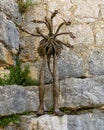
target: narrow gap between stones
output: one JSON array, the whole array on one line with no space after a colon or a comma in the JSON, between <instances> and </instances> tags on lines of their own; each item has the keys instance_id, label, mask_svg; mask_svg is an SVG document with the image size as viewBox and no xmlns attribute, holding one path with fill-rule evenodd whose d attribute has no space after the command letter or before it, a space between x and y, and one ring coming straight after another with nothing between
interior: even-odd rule
<instances>
[{"instance_id":1,"label":"narrow gap between stones","mask_svg":"<svg viewBox=\"0 0 104 130\"><path fill-rule=\"evenodd\" d=\"M72 114L76 115L88 113L91 113L89 112L93 113L93 109L94 110L104 111L104 109L102 105L100 106L94 106L96 107L92 106L85 107L73 108L64 108L66 107L60 108L64 113L69 115L70 114L74 115Z\"/></svg>"}]
</instances>

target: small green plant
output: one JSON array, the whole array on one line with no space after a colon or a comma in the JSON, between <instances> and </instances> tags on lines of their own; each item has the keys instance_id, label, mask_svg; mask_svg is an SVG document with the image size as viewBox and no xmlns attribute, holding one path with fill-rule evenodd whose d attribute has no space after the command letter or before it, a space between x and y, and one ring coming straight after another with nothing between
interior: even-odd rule
<instances>
[{"instance_id":1,"label":"small green plant","mask_svg":"<svg viewBox=\"0 0 104 130\"><path fill-rule=\"evenodd\" d=\"M5 74L3 77L4 78L0 77L0 85L3 85L8 84L8 79L9 79L8 75Z\"/></svg>"},{"instance_id":2,"label":"small green plant","mask_svg":"<svg viewBox=\"0 0 104 130\"><path fill-rule=\"evenodd\" d=\"M4 127L8 126L11 121L13 124L17 124L19 119L20 115L12 115L10 116L4 117L0 117L0 126Z\"/></svg>"},{"instance_id":3,"label":"small green plant","mask_svg":"<svg viewBox=\"0 0 104 130\"><path fill-rule=\"evenodd\" d=\"M0 118L0 126L4 128L5 127L9 125L9 123L18 124L20 117L20 116L24 115L28 115L32 113L30 112L24 112L20 114L14 114L9 116L1 117Z\"/></svg>"},{"instance_id":4,"label":"small green plant","mask_svg":"<svg viewBox=\"0 0 104 130\"><path fill-rule=\"evenodd\" d=\"M22 0L17 0L17 4L18 2L19 9L22 14L26 12L29 8L35 5L36 4L31 1L33 0L28 0L25 2Z\"/></svg>"},{"instance_id":5,"label":"small green plant","mask_svg":"<svg viewBox=\"0 0 104 130\"><path fill-rule=\"evenodd\" d=\"M27 77L25 81L25 83L24 81L22 85L24 86L28 86L31 85L29 86L34 85L39 86L39 82L37 80L33 80L31 77Z\"/></svg>"},{"instance_id":6,"label":"small green plant","mask_svg":"<svg viewBox=\"0 0 104 130\"><path fill-rule=\"evenodd\" d=\"M69 112L70 109L66 107L61 107L60 110L65 113L68 112Z\"/></svg>"},{"instance_id":7,"label":"small green plant","mask_svg":"<svg viewBox=\"0 0 104 130\"><path fill-rule=\"evenodd\" d=\"M47 114L51 115L52 114L54 113L53 107L50 107L47 112Z\"/></svg>"},{"instance_id":8,"label":"small green plant","mask_svg":"<svg viewBox=\"0 0 104 130\"><path fill-rule=\"evenodd\" d=\"M5 85L5 79L4 79L0 77L0 85Z\"/></svg>"},{"instance_id":9,"label":"small green plant","mask_svg":"<svg viewBox=\"0 0 104 130\"><path fill-rule=\"evenodd\" d=\"M19 60L16 61L16 66L9 67L10 73L10 75L9 76L4 78L0 78L0 85L13 85L14 84L26 86L31 85L39 85L39 82L35 80L34 80L30 77L28 76L29 72L29 66L25 66L23 70L21 67L21 64Z\"/></svg>"}]
</instances>

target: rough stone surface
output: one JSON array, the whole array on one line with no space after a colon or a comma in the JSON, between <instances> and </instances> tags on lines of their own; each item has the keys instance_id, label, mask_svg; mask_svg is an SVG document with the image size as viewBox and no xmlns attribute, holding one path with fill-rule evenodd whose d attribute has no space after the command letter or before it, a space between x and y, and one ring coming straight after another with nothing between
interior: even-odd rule
<instances>
[{"instance_id":1,"label":"rough stone surface","mask_svg":"<svg viewBox=\"0 0 104 130\"><path fill-rule=\"evenodd\" d=\"M0 43L0 65L5 65L3 64L7 65L7 64L11 65L15 62L13 62L13 58L10 52L6 49L2 43Z\"/></svg>"},{"instance_id":2,"label":"rough stone surface","mask_svg":"<svg viewBox=\"0 0 104 130\"><path fill-rule=\"evenodd\" d=\"M18 22L16 23L20 23L21 19L21 15L18 8L18 5L15 0L8 0L10 1L6 0L0 0L0 7L1 11L2 11L6 14L8 18L12 20Z\"/></svg>"},{"instance_id":3,"label":"rough stone surface","mask_svg":"<svg viewBox=\"0 0 104 130\"><path fill-rule=\"evenodd\" d=\"M13 86L3 86L5 87L0 86L0 116L13 114L14 113L20 113L26 111L32 111L37 109L38 105L38 94L37 90L38 91L37 87L24 87L15 85Z\"/></svg>"},{"instance_id":4,"label":"rough stone surface","mask_svg":"<svg viewBox=\"0 0 104 130\"><path fill-rule=\"evenodd\" d=\"M15 53L15 51L18 51L19 45L19 32L18 32L16 27L14 23L12 21L8 20L7 20L6 16L2 13L0 13L0 41L3 43L5 47L9 47L9 50L10 48L12 52Z\"/></svg>"},{"instance_id":5,"label":"rough stone surface","mask_svg":"<svg viewBox=\"0 0 104 130\"><path fill-rule=\"evenodd\" d=\"M79 56L73 52L69 49L67 51L67 49L63 51L59 59L58 63L59 73L60 79L64 79L68 77L81 77L83 74L83 61L82 57Z\"/></svg>"},{"instance_id":6,"label":"rough stone surface","mask_svg":"<svg viewBox=\"0 0 104 130\"><path fill-rule=\"evenodd\" d=\"M102 49L103 50L99 49L95 49L97 50L90 51L89 56L89 70L91 75L104 75L104 50Z\"/></svg>"},{"instance_id":7,"label":"rough stone surface","mask_svg":"<svg viewBox=\"0 0 104 130\"><path fill-rule=\"evenodd\" d=\"M75 16L77 17L84 18L85 17L90 18L88 17L93 18L91 17L95 18L98 18L99 10L99 4L103 4L103 0L98 0L100 1L96 0L72 0L72 3L76 4Z\"/></svg>"},{"instance_id":8,"label":"rough stone surface","mask_svg":"<svg viewBox=\"0 0 104 130\"><path fill-rule=\"evenodd\" d=\"M103 47L104 43L104 25L103 28L98 31L97 30L96 37L96 44L98 45L102 45Z\"/></svg>"},{"instance_id":9,"label":"rough stone surface","mask_svg":"<svg viewBox=\"0 0 104 130\"><path fill-rule=\"evenodd\" d=\"M37 60L37 58L36 46L37 46L35 43L35 38L33 37L27 37L23 39L20 41L21 50L20 55L20 60L24 63L28 62L33 63L35 63L33 62Z\"/></svg>"},{"instance_id":10,"label":"rough stone surface","mask_svg":"<svg viewBox=\"0 0 104 130\"><path fill-rule=\"evenodd\" d=\"M104 77L97 77L93 78L89 78L81 79L72 78L66 79L60 82L61 92L62 99L61 102L62 106L71 107L77 107L84 106L82 107L91 106L95 106L99 105L104 104L104 96L103 98L104 90Z\"/></svg>"},{"instance_id":11,"label":"rough stone surface","mask_svg":"<svg viewBox=\"0 0 104 130\"><path fill-rule=\"evenodd\" d=\"M6 74L7 77L10 73L11 72L7 69L2 68L4 67L0 67L0 77L4 78Z\"/></svg>"},{"instance_id":12,"label":"rough stone surface","mask_svg":"<svg viewBox=\"0 0 104 130\"><path fill-rule=\"evenodd\" d=\"M22 25L30 31L33 32L35 31L35 27L38 26L42 29L45 34L48 33L46 27L43 25L35 24L31 22L34 19L44 20L45 15L51 15L50 11L55 11L53 10L58 9L59 13L54 19L54 31L63 20L63 17L66 21L70 20L72 23L70 27L67 27L63 26L63 28L59 31L71 31L76 37L73 41L68 35L66 36L59 36L58 38L64 42L70 42L70 44L74 45L74 49L71 53L70 50L64 49L64 50L58 61L60 79L64 79L68 77L80 77L84 75L89 76L91 71L89 66L93 66L92 62L89 63L89 60L90 50L95 50L99 48L104 51L104 48L102 48L104 40L103 39L104 22L103 21L103 7L104 1L102 0L97 1L91 0L93 1L87 0L70 0L60 1L52 0L52 1L45 0L43 1L35 1L33 2L37 2L37 6L35 6L28 11L24 17L24 19ZM37 47L39 44L40 38L28 37L26 37L30 35L23 33L20 35L24 36L21 39L21 49L20 58L24 63L29 62L30 68L32 68L31 64L32 65L34 64L36 71L37 74L34 76L33 74L33 78L35 77L37 80L39 77L39 73L41 61L40 58L37 53ZM48 83L51 81L51 77L49 73L46 66L46 77L45 82ZM35 15L30 15L30 14L34 14ZM42 10L42 12L39 11Z\"/></svg>"},{"instance_id":13,"label":"rough stone surface","mask_svg":"<svg viewBox=\"0 0 104 130\"><path fill-rule=\"evenodd\" d=\"M22 128L24 130L30 130L34 129L38 130L36 129L43 130L52 130L50 129L55 130L67 130L67 116L60 117L60 118L56 116L45 115L38 118L33 116L28 117L27 115L27 117L25 116L21 117L21 127L19 128ZM26 126L25 124L26 122Z\"/></svg>"},{"instance_id":14,"label":"rough stone surface","mask_svg":"<svg viewBox=\"0 0 104 130\"><path fill-rule=\"evenodd\" d=\"M70 43L74 45L77 44L78 45L82 44L86 45L87 43L87 45L95 43L94 42L94 38L92 28L90 25L84 24L79 24L77 25L73 25L69 27L67 27L67 31L71 30L70 31L72 32L74 32L72 33L76 36L75 40L71 40L73 39L69 38Z\"/></svg>"},{"instance_id":15,"label":"rough stone surface","mask_svg":"<svg viewBox=\"0 0 104 130\"><path fill-rule=\"evenodd\" d=\"M100 8L99 15L101 19L104 19L104 1L102 5L101 3L99 6Z\"/></svg>"},{"instance_id":16,"label":"rough stone surface","mask_svg":"<svg viewBox=\"0 0 104 130\"><path fill-rule=\"evenodd\" d=\"M50 12L55 10L56 8L59 12L59 13L54 19L54 29L56 29L59 24L65 19L66 21L70 20L72 22L71 26L66 28L64 25L60 32L63 31L71 31L76 37L76 39L72 40L68 35L63 37L57 37L64 42L69 42L74 45L73 53L70 53L70 49L69 51L65 49L66 53L62 53L62 60L60 57L58 62L59 68L60 79L63 79L71 76L72 77L79 77L85 74L86 72L84 71L87 71L90 75L89 71L93 71L93 67L87 67L89 66L93 66L93 62L90 62L90 65L89 64L89 60L84 58L83 56L85 52L81 50L86 49L83 47L89 48L89 46L92 46L93 50L97 48L97 47L101 49L102 50L104 50L104 48L102 48L104 41L103 37L104 31L104 1L102 0L78 0L66 0L62 1L54 0L43 0L45 1L37 0L31 0L36 3L38 3L36 5L30 8L22 18L23 18L23 20L21 24L30 31L34 33L35 29L35 27L39 25L37 24L30 22L34 19L44 20L45 15L50 15L51 13ZM0 40L2 40L4 45L4 43L11 48L12 48L12 52L16 54L18 47L18 33L15 29L15 25L10 21L16 21L16 22L20 23L21 20L21 16L19 12L18 5L15 0L0 0L0 5L1 11L4 13L0 13L0 17L1 21L0 23L1 31L3 32L0 36ZM37 53L37 47L39 44L40 38L35 38L25 33L21 32L20 35L21 37L20 48L21 46L20 59L23 63L29 63L31 69L32 68L34 63L36 73L34 76L31 72L31 74L33 78L38 79L39 72L40 68L40 59ZM47 28L43 25L38 26L44 31L42 32L47 33ZM50 77L49 74L45 74L49 76L46 80L46 81L50 81ZM89 56L91 51L87 51L87 56ZM67 64L63 64L64 61ZM88 68L92 68L92 70L88 70L90 69ZM7 16L9 20L6 19ZM77 50L76 52L76 48L78 48ZM37 68L37 64L39 65ZM98 70L99 68L96 67ZM33 14L35 15L30 15ZM100 71L99 74L100 76ZM101 74L102 75L103 71Z\"/></svg>"},{"instance_id":17,"label":"rough stone surface","mask_svg":"<svg viewBox=\"0 0 104 130\"><path fill-rule=\"evenodd\" d=\"M104 114L103 112L95 111L91 112L93 113L88 113L77 115L64 115L63 117L59 117L50 115L44 115L40 117L36 118L38 117L30 116L25 116L21 117L21 126L22 130L34 130L32 129L37 130L104 130Z\"/></svg>"},{"instance_id":18,"label":"rough stone surface","mask_svg":"<svg viewBox=\"0 0 104 130\"><path fill-rule=\"evenodd\" d=\"M83 59L74 53L70 50L69 49L65 49L62 53L60 57L58 59L58 68L59 78L60 80L70 77L81 77L83 74ZM51 82L52 81L52 77L49 71L47 70L49 69L46 69L45 74L46 74L45 81L47 83ZM52 62L51 64L51 71L52 69Z\"/></svg>"},{"instance_id":19,"label":"rough stone surface","mask_svg":"<svg viewBox=\"0 0 104 130\"><path fill-rule=\"evenodd\" d=\"M6 126L4 130L19 130L21 129L17 128L16 124L13 124L11 121L7 127ZM0 128L0 130L1 130L1 129Z\"/></svg>"},{"instance_id":20,"label":"rough stone surface","mask_svg":"<svg viewBox=\"0 0 104 130\"><path fill-rule=\"evenodd\" d=\"M58 101L59 101L59 106L62 107L78 108L81 107L97 107L103 105L104 105L104 78L102 75L101 77L89 78L84 79L72 78L68 78L60 82L60 93ZM13 86L0 86L0 116L7 115L15 113L20 113L26 111L37 111L38 105L39 105L38 94L38 87L24 87L15 85ZM48 109L52 108L52 87L51 85L47 85L45 91L45 102L44 106L45 110L50 110Z\"/></svg>"},{"instance_id":21,"label":"rough stone surface","mask_svg":"<svg viewBox=\"0 0 104 130\"><path fill-rule=\"evenodd\" d=\"M5 67L4 64L7 66L13 64L15 55L18 51L19 45L19 34L13 21L14 21L28 29L30 31L34 33L35 28L39 24L35 24L31 22L34 19L44 20L45 15L51 15L50 11L58 10L59 14L54 19L54 30L65 19L66 21L70 20L72 24L69 28L64 26L60 31L70 31L77 37L73 41L68 35L63 37L59 36L58 38L64 42L70 42L70 44L74 45L74 49L71 51L65 48L62 53L58 60L59 74L60 81L60 85L59 106L62 107L76 108L85 107L97 107L104 104L104 76L100 76L104 74L104 38L104 0L40 0L31 0L37 3L36 5L28 10L27 13L22 16L23 20L21 24L21 16L16 0L0 0L0 64L0 76L3 77L3 74L6 74L7 70L1 69L1 67ZM31 130L35 129L44 130L104 130L104 114L100 112L96 111L89 113L85 113L77 115L66 115L62 117L52 116L46 115L38 118L36 117L22 117L21 130ZM25 87L15 85L13 86L0 86L0 116L13 114L14 113L20 113L26 111L37 111L39 103L38 94L38 87ZM37 48L39 44L40 38L35 38L27 34L20 31L21 40L20 45L21 52L20 53L20 59L23 63L22 66L26 64L30 64L30 75L35 79L39 80L39 73L41 62L40 58L37 53ZM52 108L52 86L48 84L45 88L45 103L44 105L46 111ZM46 70L46 76L45 80L47 84L51 81L51 77L49 74L48 70ZM45 34L47 33L47 29L42 25L38 26L42 29ZM97 76L99 77L85 78L87 79L81 79L81 77L86 76L86 77ZM6 130L15 130L10 125ZM78 77L76 78L67 78L69 77Z\"/></svg>"},{"instance_id":22,"label":"rough stone surface","mask_svg":"<svg viewBox=\"0 0 104 130\"><path fill-rule=\"evenodd\" d=\"M70 17L71 15L70 9L72 5L70 0L65 0L63 1L64 0L58 1L58 0L51 0L50 2L49 0L45 0L44 3L46 3L47 7L48 10L53 11L56 10L56 9L59 10L60 13L60 15L57 15L57 20L55 20L55 24L57 24L57 20L59 20L59 24L62 20L61 20L63 17L65 17L65 19L67 19L68 20ZM68 9L66 10L66 8ZM59 20L60 19L60 20Z\"/></svg>"},{"instance_id":23,"label":"rough stone surface","mask_svg":"<svg viewBox=\"0 0 104 130\"><path fill-rule=\"evenodd\" d=\"M95 113L88 113L80 115L76 115L78 116L74 115L68 116L68 130L71 130L69 129L74 130L103 130L104 128L104 113L103 112L101 113L98 111L93 112Z\"/></svg>"}]
</instances>

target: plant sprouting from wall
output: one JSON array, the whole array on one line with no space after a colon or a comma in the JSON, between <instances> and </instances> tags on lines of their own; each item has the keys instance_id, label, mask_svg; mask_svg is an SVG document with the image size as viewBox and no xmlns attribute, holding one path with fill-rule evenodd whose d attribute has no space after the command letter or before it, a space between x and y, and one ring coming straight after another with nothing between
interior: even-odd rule
<instances>
[{"instance_id":1,"label":"plant sprouting from wall","mask_svg":"<svg viewBox=\"0 0 104 130\"><path fill-rule=\"evenodd\" d=\"M33 3L32 0L25 0L27 1L21 0L17 0L18 6L19 6L19 10L22 14L27 12L29 8L37 4L35 3Z\"/></svg>"},{"instance_id":2,"label":"plant sprouting from wall","mask_svg":"<svg viewBox=\"0 0 104 130\"><path fill-rule=\"evenodd\" d=\"M38 80L37 82L34 78L34 80L30 77L28 76L30 71L29 68L29 66L25 66L23 70L21 67L21 63L18 59L16 62L16 65L14 66L9 67L10 73L7 77L5 74L4 78L0 78L0 85L13 85L14 84L26 86L37 85L39 85Z\"/></svg>"},{"instance_id":3,"label":"plant sprouting from wall","mask_svg":"<svg viewBox=\"0 0 104 130\"><path fill-rule=\"evenodd\" d=\"M11 123L16 124L14 125L18 125L20 118L22 115L28 115L32 113L33 112L29 111L31 112L27 111L25 112L24 112L20 114L12 114L14 115L0 117L0 127L6 128L4 127L6 127ZM0 130L1 130L1 129L0 128Z\"/></svg>"}]
</instances>

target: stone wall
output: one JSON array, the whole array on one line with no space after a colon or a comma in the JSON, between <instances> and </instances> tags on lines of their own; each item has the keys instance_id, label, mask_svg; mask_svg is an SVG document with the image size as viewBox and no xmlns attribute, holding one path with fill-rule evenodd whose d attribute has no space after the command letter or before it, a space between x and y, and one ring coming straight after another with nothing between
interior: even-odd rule
<instances>
[{"instance_id":1,"label":"stone wall","mask_svg":"<svg viewBox=\"0 0 104 130\"><path fill-rule=\"evenodd\" d=\"M4 66L14 64L15 60L15 56L19 50L19 44L20 46L20 59L23 63L23 65L28 64L30 65L31 75L33 78L38 79L39 72L41 60L37 53L37 46L38 48L40 38L32 37L25 33L20 31L20 34L18 32L17 28L16 27L12 21L14 21L21 25L32 32L35 32L35 27L39 25L31 22L34 18L35 19L43 20L46 15L50 15L52 11L57 10L59 11L59 13L54 20L54 31L60 23L65 19L66 21L70 20L72 24L68 27L63 26L62 31L68 31L70 30L76 37L77 38L73 40L68 36L60 37L58 38L66 42L70 42L70 44L74 45L74 49L72 50L65 48L64 49L58 61L59 67L59 71L60 79L64 79L70 77L88 77L94 75L103 75L104 73L104 61L103 63L104 55L104 37L103 39L104 31L104 1L102 0L63 0L51 0L38 0L34 1L36 4L32 7L24 14L21 17L21 13L19 12L18 5L15 0L0 0L1 13L0 18L1 33L0 36L0 47L2 51L0 51L0 66ZM50 82L51 78L46 68L46 82ZM47 29L42 25L38 26L44 31L42 32L47 33ZM19 40L19 34L20 38ZM4 3L9 3L7 4Z\"/></svg>"},{"instance_id":2,"label":"stone wall","mask_svg":"<svg viewBox=\"0 0 104 130\"><path fill-rule=\"evenodd\" d=\"M82 108L82 109L87 108L99 108L103 106L104 104L104 76L97 76L99 77L91 78L80 79L76 78L68 78L60 82L60 94L58 100L59 106L60 108L64 107L69 108L75 110ZM3 116L19 113L21 113L27 111L37 111L39 105L38 90L38 86L30 86L26 87L15 85L11 85L13 86L0 86L0 117ZM53 106L53 102L52 85L46 85L45 88L45 101L44 105L45 111L49 111Z\"/></svg>"},{"instance_id":3,"label":"stone wall","mask_svg":"<svg viewBox=\"0 0 104 130\"><path fill-rule=\"evenodd\" d=\"M22 130L34 130L32 129L37 130L103 130L104 128L104 113L102 112L97 111L93 111L93 113L89 113L78 115L64 115L63 117L59 117L51 115L46 115L36 118L38 117L32 116L25 116L21 117L21 126Z\"/></svg>"},{"instance_id":4,"label":"stone wall","mask_svg":"<svg viewBox=\"0 0 104 130\"><path fill-rule=\"evenodd\" d=\"M45 115L38 117L36 115L39 103L38 94L38 86L31 86L26 87L14 85L12 86L0 86L0 118L4 116L8 116L14 114L15 114L32 111L29 116L22 116L20 119L18 127L17 127L11 123L10 124L5 130L62 130L104 130L104 76L97 76L99 77L91 78L80 79L78 78L68 78L60 82L60 93L58 101L59 101L60 108L64 107L68 111L64 111L64 116L60 117L52 115L54 114L49 115L49 111L52 110L53 103L52 92L52 86L50 85L45 86L45 101L44 105L45 111Z\"/></svg>"},{"instance_id":5,"label":"stone wall","mask_svg":"<svg viewBox=\"0 0 104 130\"><path fill-rule=\"evenodd\" d=\"M70 36L58 37L62 40L66 42L70 42L70 44L74 45L74 49L72 50L65 48L64 49L61 56L59 58L58 62L60 79L64 79L68 77L88 77L94 75L103 75L104 73L104 65L103 61L104 57L104 37L103 39L104 31L104 6L104 1L102 0L97 1L99 0L94 1L88 0L82 1L84 0L59 0L61 1L55 0L43 0L45 1L41 1L33 8L24 16L24 20L23 25L31 31L33 32L35 30L35 26L39 25L34 25L31 21L34 19L44 20L45 15L50 15L50 12L55 10L55 9L59 11L59 13L54 20L54 29L56 29L59 24L64 20L61 19L70 20L72 23L70 27L65 27L65 25L62 29L62 31L69 31L69 30L77 37L74 40L69 37ZM37 77L39 68L38 66L40 62L39 58L36 52L36 49L39 43L39 38L34 38L33 42L31 41L32 46L33 44L33 48L32 49L29 42L30 40L30 38L27 44L27 39L24 35L24 39L22 41L25 39L24 47L23 47L21 52L20 59L24 62L31 62L31 66L35 66L37 71ZM50 82L51 78L48 71L46 71L46 82ZM40 27L43 29L44 33L47 33L47 29L43 26L41 25ZM35 63L30 61L35 60ZM30 48L26 49L26 47L27 46ZM31 53L33 54L31 57ZM29 14L34 14L32 15Z\"/></svg>"},{"instance_id":6,"label":"stone wall","mask_svg":"<svg viewBox=\"0 0 104 130\"><path fill-rule=\"evenodd\" d=\"M10 65L14 65L17 54L20 53L19 57L22 62L22 66L29 64L30 66L30 74L32 78L38 80L41 60L37 52L37 48L41 39L29 35L25 33L18 29L15 23L21 25L33 33L35 32L35 27L39 26L43 31L46 35L48 33L46 28L42 25L35 24L31 22L34 19L43 20L46 15L50 17L51 11L58 10L59 12L54 20L54 30L56 30L58 25L65 19L66 21L71 20L71 26L67 27L63 26L62 31L71 31L76 37L73 41L68 35L63 37L58 37L65 42L70 42L70 44L74 45L73 51L65 47L64 48L61 55L58 58L58 64L60 83L60 92L59 101L60 107L66 107L70 109L70 112L74 110L74 112L80 109L88 109L82 113L78 113L74 115L66 115L62 117L51 116L47 115L38 118L31 116L26 116L21 118L20 130L37 130L35 129L44 130L57 130L71 130L89 130L104 130L104 91L104 0L31 0L36 3L34 6L29 8L29 9L25 14L21 14L16 0L0 0L0 76L10 72L6 69ZM5 116L18 113L21 113L25 111L37 111L39 103L38 94L38 86L30 87L26 87L14 85L15 86L0 86L0 116ZM45 110L49 110L52 106L52 91L51 85L46 86L45 105L44 104ZM48 71L46 65L45 72L45 82L50 83L52 79ZM10 130L9 126L6 130ZM10 128L13 130L18 130L16 129Z\"/></svg>"}]
</instances>

